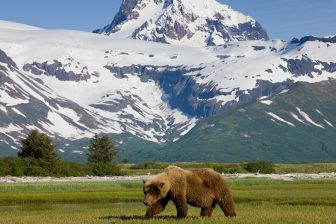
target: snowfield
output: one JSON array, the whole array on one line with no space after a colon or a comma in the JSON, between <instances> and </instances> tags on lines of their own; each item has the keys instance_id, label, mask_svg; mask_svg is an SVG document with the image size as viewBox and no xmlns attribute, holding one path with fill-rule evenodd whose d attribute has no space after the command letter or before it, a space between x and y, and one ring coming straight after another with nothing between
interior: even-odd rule
<instances>
[{"instance_id":1,"label":"snowfield","mask_svg":"<svg viewBox=\"0 0 336 224\"><path fill-rule=\"evenodd\" d=\"M32 30L30 31L37 30L42 30L42 28L32 26L18 23L7 21L0 20L0 28L2 29L19 30L27 30L25 31Z\"/></svg>"}]
</instances>

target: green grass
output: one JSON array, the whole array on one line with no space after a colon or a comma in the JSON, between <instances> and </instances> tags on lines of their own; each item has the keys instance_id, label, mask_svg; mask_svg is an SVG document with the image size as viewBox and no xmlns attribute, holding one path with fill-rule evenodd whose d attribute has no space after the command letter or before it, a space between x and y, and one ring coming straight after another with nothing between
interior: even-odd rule
<instances>
[{"instance_id":1,"label":"green grass","mask_svg":"<svg viewBox=\"0 0 336 224\"><path fill-rule=\"evenodd\" d=\"M20 223L24 224L57 223L151 223L159 224L172 223L291 223L336 223L336 180L301 180L287 181L263 179L227 179L232 189L237 209L238 216L232 219L224 218L220 208L216 208L213 217L209 219L203 219L199 218L200 209L189 207L189 214L187 219L178 221L174 218L176 211L171 202L167 209L155 219L149 221L142 219L146 208L142 203L143 198L141 181L124 181L89 183L50 183L18 184L0 184L0 223Z\"/></svg>"},{"instance_id":2,"label":"green grass","mask_svg":"<svg viewBox=\"0 0 336 224\"><path fill-rule=\"evenodd\" d=\"M142 182L119 181L121 182L104 182L94 183L90 182L84 183L38 183L16 184L0 184L0 204L5 204L9 205L12 204L43 203L47 204L54 203L85 203L120 202L130 202L139 201L142 196Z\"/></svg>"},{"instance_id":3,"label":"green grass","mask_svg":"<svg viewBox=\"0 0 336 224\"><path fill-rule=\"evenodd\" d=\"M309 223L333 224L336 220L336 208L331 206L298 206L265 204L254 205L248 204L236 204L238 215L236 218L225 218L218 207L215 210L212 218L203 219L199 217L199 209L190 207L188 218L184 220L177 220L174 218L175 214L175 209L170 202L163 214L152 220L143 220L144 206L138 203L108 203L106 204L60 204L45 206L37 205L31 206L26 205L18 207L0 207L1 213L1 218L0 223L7 224L37 224L41 223L58 224L96 223L100 224L131 223L173 224L177 223L186 224L202 223L206 224L227 223L252 223L258 224L269 223L300 223L304 224Z\"/></svg>"}]
</instances>

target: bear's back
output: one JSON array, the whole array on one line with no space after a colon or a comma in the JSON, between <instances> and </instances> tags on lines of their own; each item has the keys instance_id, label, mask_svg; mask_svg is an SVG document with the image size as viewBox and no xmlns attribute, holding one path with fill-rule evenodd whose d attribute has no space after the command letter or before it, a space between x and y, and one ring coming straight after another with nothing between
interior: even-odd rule
<instances>
[{"instance_id":1,"label":"bear's back","mask_svg":"<svg viewBox=\"0 0 336 224\"><path fill-rule=\"evenodd\" d=\"M204 168L206 169L201 169L193 170L191 171L193 178L191 179L195 179L195 178L199 179L200 183L201 183L206 187L212 188L216 186L216 184L221 183L219 182L223 181L223 177L218 173L212 169L208 168Z\"/></svg>"},{"instance_id":2,"label":"bear's back","mask_svg":"<svg viewBox=\"0 0 336 224\"><path fill-rule=\"evenodd\" d=\"M222 175L210 168L197 169L191 170L185 170L181 168L176 166L170 165L165 170L165 172L169 178L172 182L180 182L184 180L189 184L194 185L198 185L200 184L204 186L212 188L213 187L217 184L223 181L225 180L222 176Z\"/></svg>"}]
</instances>

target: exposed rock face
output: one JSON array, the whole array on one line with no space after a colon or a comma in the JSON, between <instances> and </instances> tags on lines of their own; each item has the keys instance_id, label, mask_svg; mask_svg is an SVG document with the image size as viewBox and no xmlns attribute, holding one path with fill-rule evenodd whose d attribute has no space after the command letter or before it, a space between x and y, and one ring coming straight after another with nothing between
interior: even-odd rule
<instances>
[{"instance_id":1,"label":"exposed rock face","mask_svg":"<svg viewBox=\"0 0 336 224\"><path fill-rule=\"evenodd\" d=\"M93 75L97 76L99 74L95 73L90 74L88 71L87 67L83 67L79 73L76 73L72 71L66 71L63 64L60 62L56 60L55 60L51 63L45 62L41 63L35 62L31 64L28 64L24 65L23 70L27 72L30 72L36 75L41 75L54 76L60 80L65 81L75 81L86 80L90 79L91 75Z\"/></svg>"},{"instance_id":2,"label":"exposed rock face","mask_svg":"<svg viewBox=\"0 0 336 224\"><path fill-rule=\"evenodd\" d=\"M0 49L0 63L3 63L8 65L9 66L13 67L17 67L16 63L9 57L8 57L6 53Z\"/></svg>"},{"instance_id":3,"label":"exposed rock face","mask_svg":"<svg viewBox=\"0 0 336 224\"><path fill-rule=\"evenodd\" d=\"M293 44L297 44L301 45L307 42L312 41L318 41L326 43L336 43L336 36L324 37L304 36L306 37L301 38L300 40L296 38L295 38L290 42Z\"/></svg>"},{"instance_id":4,"label":"exposed rock face","mask_svg":"<svg viewBox=\"0 0 336 224\"><path fill-rule=\"evenodd\" d=\"M230 41L251 40L267 40L268 36L266 32L257 21L250 17L242 14L233 10L229 7L221 4L214 0L156 0L152 1L148 0L125 0L111 24L108 25L102 29L95 30L94 33L102 33L108 35L117 35L142 40L166 43L195 46L207 46L220 45Z\"/></svg>"},{"instance_id":5,"label":"exposed rock face","mask_svg":"<svg viewBox=\"0 0 336 224\"><path fill-rule=\"evenodd\" d=\"M202 84L198 84L195 79L195 77L186 75L191 72L198 72L200 76L203 68L198 68L188 69L181 67L175 67L167 66L163 67L151 66L132 65L123 67L113 66L106 66L112 73L117 74L120 79L126 74L132 74L140 76L141 80L145 82L149 80L154 80L165 93L166 100L172 108L176 108L192 117L207 117L219 114L226 114L239 107L255 100L263 96L273 96L286 89L291 89L295 87L295 84L289 80L278 83L274 83L267 81L259 80L255 88L246 92L235 88L235 95L238 100L234 100L229 102L223 103L214 99L216 97L223 95L231 95L232 92L228 92L222 91L217 88L212 83ZM102 107L106 110L119 110L125 102L128 104L133 101L129 99L130 100L117 101L101 104L92 105L97 108Z\"/></svg>"},{"instance_id":6,"label":"exposed rock face","mask_svg":"<svg viewBox=\"0 0 336 224\"><path fill-rule=\"evenodd\" d=\"M323 71L326 71L330 73L336 72L336 63L330 62L330 63L319 61L313 61L312 59L305 57L301 58L303 59L282 59L287 62L287 69L290 73L294 74L295 77L299 76L303 76L307 75L312 78L314 77L313 73L317 74L316 73L321 75ZM318 66L322 67L318 70L317 68Z\"/></svg>"},{"instance_id":7,"label":"exposed rock face","mask_svg":"<svg viewBox=\"0 0 336 224\"><path fill-rule=\"evenodd\" d=\"M142 0L125 0L127 1L123 1L123 3L115 17L111 24L103 28L103 30L107 33L114 32L113 27L114 27L119 24L117 23L122 23L128 20L138 19L139 14L135 11L134 10L138 4L140 4ZM98 33L102 31L99 29L94 31L96 33Z\"/></svg>"},{"instance_id":8,"label":"exposed rock face","mask_svg":"<svg viewBox=\"0 0 336 224\"><path fill-rule=\"evenodd\" d=\"M5 52L0 50L0 124L1 133L0 142L7 144L12 143L11 149L17 149L20 143L20 139L27 135L31 130L38 130L49 134L56 135L60 133L54 128L60 123L67 123L72 130L69 136L70 140L77 131L79 136L83 136L85 132L89 132L94 129L98 129L99 122L82 107L70 100L61 97L45 85L42 80L32 76L28 76L16 66L16 64ZM67 132L67 128L63 126L62 132ZM15 137L10 136L15 132Z\"/></svg>"}]
</instances>

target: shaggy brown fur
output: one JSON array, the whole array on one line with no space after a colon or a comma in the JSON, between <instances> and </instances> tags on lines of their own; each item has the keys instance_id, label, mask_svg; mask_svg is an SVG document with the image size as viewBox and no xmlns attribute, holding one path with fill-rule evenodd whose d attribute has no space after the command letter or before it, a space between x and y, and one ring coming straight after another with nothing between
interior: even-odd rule
<instances>
[{"instance_id":1,"label":"shaggy brown fur","mask_svg":"<svg viewBox=\"0 0 336 224\"><path fill-rule=\"evenodd\" d=\"M150 218L164 210L169 200L172 200L176 206L178 218L183 218L187 216L188 206L187 204L201 208L201 216L211 217L213 210L217 204L219 204L225 215L231 217L236 215L234 204L229 188L224 179L220 174L211 169L201 169L188 171L175 166L168 166L164 172L150 179L144 181L144 189L145 198L144 202L148 207L145 216L146 218Z\"/></svg>"}]
</instances>

